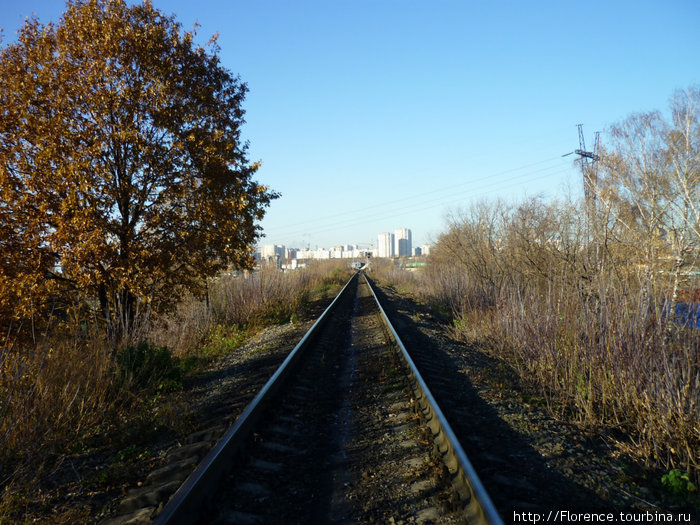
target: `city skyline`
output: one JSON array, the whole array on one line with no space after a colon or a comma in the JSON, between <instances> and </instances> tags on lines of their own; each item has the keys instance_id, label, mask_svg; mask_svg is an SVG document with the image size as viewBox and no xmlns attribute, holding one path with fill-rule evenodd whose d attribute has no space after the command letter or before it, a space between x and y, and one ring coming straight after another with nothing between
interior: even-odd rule
<instances>
[{"instance_id":1,"label":"city skyline","mask_svg":"<svg viewBox=\"0 0 700 525\"><path fill-rule=\"evenodd\" d=\"M258 243L255 250L263 258L296 258L298 253L321 252L331 252L370 251L377 257L389 257L412 256L418 251L422 251L429 248L430 243L418 244L414 246L412 242L412 228L400 227L391 232L382 232L377 235L376 243L365 244L359 243L332 243L327 246L305 246L289 245L282 243ZM300 258L307 258L305 254Z\"/></svg>"}]
</instances>

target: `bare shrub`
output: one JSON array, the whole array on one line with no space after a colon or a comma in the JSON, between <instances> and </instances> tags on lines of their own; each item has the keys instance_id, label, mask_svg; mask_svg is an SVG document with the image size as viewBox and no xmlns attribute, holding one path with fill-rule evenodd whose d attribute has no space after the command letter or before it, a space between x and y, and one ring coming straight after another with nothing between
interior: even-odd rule
<instances>
[{"instance_id":1,"label":"bare shrub","mask_svg":"<svg viewBox=\"0 0 700 525\"><path fill-rule=\"evenodd\" d=\"M620 428L620 447L661 468L682 468L697 477L700 467L700 406L700 331L676 324L669 312L680 281L678 272L658 272L650 284L647 246L619 242L609 230L611 223L591 217L582 203L568 202L545 203L535 198L516 205L478 203L468 210L452 217L447 232L440 237L426 268L413 276L412 290L428 302L452 312L452 333L458 338L481 347L510 362L526 380L540 389L554 415L587 425ZM392 280L392 272L384 272L384 280ZM698 285L685 282L686 289Z\"/></svg>"},{"instance_id":2,"label":"bare shrub","mask_svg":"<svg viewBox=\"0 0 700 525\"><path fill-rule=\"evenodd\" d=\"M556 304L534 294L504 299L490 330L501 334L508 344L500 349L502 355L516 364L522 375L540 385L553 410L558 416L572 418L587 425L608 425L624 430L632 439L620 442L626 450L652 463L666 467L681 467L696 474L700 466L697 453L700 437L698 422L698 398L700 394L700 336L689 329L669 324L669 320L656 318L652 309L639 308L647 302L640 290L633 296L608 288L606 304L572 295L567 302Z\"/></svg>"},{"instance_id":3,"label":"bare shrub","mask_svg":"<svg viewBox=\"0 0 700 525\"><path fill-rule=\"evenodd\" d=\"M524 378L539 386L554 414L588 425L603 425L624 430L619 446L656 466L687 469L697 480L700 468L700 331L681 324L674 317L676 302L682 297L691 302L699 288L700 234L699 221L700 183L697 169L700 152L700 90L695 86L673 94L670 121L659 112L632 115L612 128L597 171L590 172L591 194L586 202L546 203L534 198L513 206L480 203L451 218L446 232L440 237L420 287L425 295L453 312L455 336L482 344L513 364Z\"/></svg>"}]
</instances>

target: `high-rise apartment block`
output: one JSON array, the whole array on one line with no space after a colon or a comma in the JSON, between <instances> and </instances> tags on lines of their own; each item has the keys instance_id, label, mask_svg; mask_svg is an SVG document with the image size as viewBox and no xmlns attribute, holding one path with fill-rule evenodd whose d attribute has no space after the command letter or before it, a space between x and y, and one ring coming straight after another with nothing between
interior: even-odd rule
<instances>
[{"instance_id":1,"label":"high-rise apartment block","mask_svg":"<svg viewBox=\"0 0 700 525\"><path fill-rule=\"evenodd\" d=\"M394 234L389 232L385 232L378 235L377 252L377 256L380 257L390 258L394 256Z\"/></svg>"},{"instance_id":2,"label":"high-rise apartment block","mask_svg":"<svg viewBox=\"0 0 700 525\"><path fill-rule=\"evenodd\" d=\"M291 269L299 267L299 263L292 263L288 261L302 261L312 259L365 259L371 256L383 258L408 257L413 256L412 233L408 228L395 229L395 233L385 232L378 234L376 248L369 249L351 244L333 246L329 249L319 248L312 250L308 247L299 249L274 244L261 246L255 256L257 260L264 262L269 261L277 261L283 269ZM429 253L429 246L424 246L416 249L417 255Z\"/></svg>"},{"instance_id":3,"label":"high-rise apartment block","mask_svg":"<svg viewBox=\"0 0 700 525\"><path fill-rule=\"evenodd\" d=\"M261 250L261 255L263 260L278 258L285 258L286 254L286 249L284 245L264 245Z\"/></svg>"},{"instance_id":4,"label":"high-rise apartment block","mask_svg":"<svg viewBox=\"0 0 700 525\"><path fill-rule=\"evenodd\" d=\"M410 257L412 254L412 234L410 229L406 228L400 228L395 230L394 251L394 255L399 257L404 256Z\"/></svg>"}]
</instances>

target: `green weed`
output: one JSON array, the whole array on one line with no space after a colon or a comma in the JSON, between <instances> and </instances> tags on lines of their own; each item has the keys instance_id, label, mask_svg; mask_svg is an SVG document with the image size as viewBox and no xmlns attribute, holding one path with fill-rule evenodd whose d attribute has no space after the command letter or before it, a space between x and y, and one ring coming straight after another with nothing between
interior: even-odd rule
<instances>
[{"instance_id":1,"label":"green weed","mask_svg":"<svg viewBox=\"0 0 700 525\"><path fill-rule=\"evenodd\" d=\"M119 462L123 462L128 461L134 459L142 459L147 457L151 454L148 450L138 446L137 444L131 444L126 447L118 451L115 456L115 460Z\"/></svg>"},{"instance_id":2,"label":"green weed","mask_svg":"<svg viewBox=\"0 0 700 525\"><path fill-rule=\"evenodd\" d=\"M243 345L246 341L248 337L247 329L238 326L228 327L221 325L216 325L210 332L208 336L207 341L201 350L200 355L203 357L213 357L227 354Z\"/></svg>"},{"instance_id":3,"label":"green weed","mask_svg":"<svg viewBox=\"0 0 700 525\"><path fill-rule=\"evenodd\" d=\"M136 346L128 346L116 354L117 376L117 384L126 388L138 390L154 390L160 392L174 391L182 388L182 371L179 365L180 359L173 357L171 349L163 346L154 346L144 340Z\"/></svg>"},{"instance_id":4,"label":"green weed","mask_svg":"<svg viewBox=\"0 0 700 525\"><path fill-rule=\"evenodd\" d=\"M677 496L686 496L696 492L697 489L694 483L691 482L688 473L683 473L677 469L673 469L668 473L662 476L661 481L662 484L668 491Z\"/></svg>"}]
</instances>

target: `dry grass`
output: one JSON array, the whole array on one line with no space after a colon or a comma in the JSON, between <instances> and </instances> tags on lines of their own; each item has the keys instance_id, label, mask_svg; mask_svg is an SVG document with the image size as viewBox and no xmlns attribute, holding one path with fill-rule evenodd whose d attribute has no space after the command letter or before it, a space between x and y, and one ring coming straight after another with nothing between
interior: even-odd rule
<instances>
[{"instance_id":1,"label":"dry grass","mask_svg":"<svg viewBox=\"0 0 700 525\"><path fill-rule=\"evenodd\" d=\"M112 390L113 362L111 352L104 339L80 337L70 338L64 335L41 338L36 346L21 345L5 346L0 353L0 460L2 464L3 484L13 475L22 475L40 467L47 458L59 459L70 444L83 437L93 428L114 413L121 400Z\"/></svg>"},{"instance_id":2,"label":"dry grass","mask_svg":"<svg viewBox=\"0 0 700 525\"><path fill-rule=\"evenodd\" d=\"M249 275L224 275L210 284L208 300L189 297L184 300L176 311L153 328L148 339L173 349L175 355L183 357L209 349L219 341L222 347L234 347L260 327L272 324L294 321L311 296L328 295L349 278L351 272L344 261L317 261L309 264L306 268L288 272L281 272L271 265Z\"/></svg>"}]
</instances>

